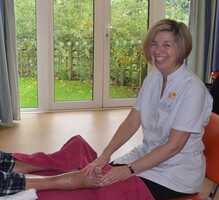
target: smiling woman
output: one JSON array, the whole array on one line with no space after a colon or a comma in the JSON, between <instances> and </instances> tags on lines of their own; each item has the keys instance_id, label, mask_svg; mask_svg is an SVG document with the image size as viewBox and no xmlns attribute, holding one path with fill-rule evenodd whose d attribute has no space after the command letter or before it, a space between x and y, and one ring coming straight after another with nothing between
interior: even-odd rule
<instances>
[{"instance_id":1,"label":"smiling woman","mask_svg":"<svg viewBox=\"0 0 219 200\"><path fill-rule=\"evenodd\" d=\"M189 31L185 24L169 19L163 19L154 24L146 36L144 43L144 51L147 61L154 65L156 69L147 75L134 106L127 117L119 127L112 139L97 159L86 167L87 174L91 174L95 166L103 168L111 159L112 154L130 139L141 126L143 133L143 142L131 151L112 162L113 168L102 177L100 185L105 186L125 180L134 175L139 176L149 189L153 195L155 199L167 199L181 197L199 191L205 176L205 159L203 153L204 146L202 141L202 137L204 133L204 127L207 125L212 108L212 99L210 94L202 81L193 73L189 69L184 62L191 51L192 47L192 39Z\"/></svg>"},{"instance_id":2,"label":"smiling woman","mask_svg":"<svg viewBox=\"0 0 219 200\"><path fill-rule=\"evenodd\" d=\"M156 23L151 29L144 42L144 51L146 59L149 63L153 65L162 73L163 77L163 81L161 93L161 98L166 87L167 81L167 76L178 70L190 53L192 49L192 38L191 34L185 24L181 22L177 22L173 20L169 19L165 19Z\"/></svg>"},{"instance_id":3,"label":"smiling woman","mask_svg":"<svg viewBox=\"0 0 219 200\"><path fill-rule=\"evenodd\" d=\"M161 33L166 32L166 35L168 35L169 39L165 40L163 38L162 42L165 42L166 46L166 49L171 43L171 46L175 46L173 45L176 44L175 48L178 48L178 54L176 57L176 65L180 64L180 66L183 62L185 58L187 58L190 53L192 49L192 37L190 32L186 25L184 23L175 21L170 19L166 19L160 21L151 29L144 42L144 50L145 56L147 60L150 64L153 64L152 57L150 53L150 48L155 44L153 43L157 44L155 40L154 36L158 36L156 35ZM165 24L161 23L165 22Z\"/></svg>"}]
</instances>

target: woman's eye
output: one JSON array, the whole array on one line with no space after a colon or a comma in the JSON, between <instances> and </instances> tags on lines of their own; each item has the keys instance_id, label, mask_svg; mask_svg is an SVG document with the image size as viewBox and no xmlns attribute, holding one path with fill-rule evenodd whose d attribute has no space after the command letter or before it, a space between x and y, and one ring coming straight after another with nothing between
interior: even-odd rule
<instances>
[{"instance_id":1,"label":"woman's eye","mask_svg":"<svg viewBox=\"0 0 219 200\"><path fill-rule=\"evenodd\" d=\"M169 44L165 44L164 47L170 47L172 45Z\"/></svg>"},{"instance_id":2,"label":"woman's eye","mask_svg":"<svg viewBox=\"0 0 219 200\"><path fill-rule=\"evenodd\" d=\"M174 46L170 43L166 43L165 42L164 47L171 47Z\"/></svg>"}]
</instances>

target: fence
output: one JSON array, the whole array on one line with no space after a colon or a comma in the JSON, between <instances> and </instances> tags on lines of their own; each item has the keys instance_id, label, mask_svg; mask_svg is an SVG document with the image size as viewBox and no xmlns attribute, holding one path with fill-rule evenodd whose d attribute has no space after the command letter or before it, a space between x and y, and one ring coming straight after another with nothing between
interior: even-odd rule
<instances>
[{"instance_id":1,"label":"fence","mask_svg":"<svg viewBox=\"0 0 219 200\"><path fill-rule=\"evenodd\" d=\"M92 45L88 46L83 43L81 45L79 42L72 45L71 43L63 44L60 46L55 48L54 55L54 78L60 80L73 80L91 82L93 79L93 59L93 49ZM118 42L117 45L112 45L111 49L110 66L110 79L112 85L120 85L125 86L140 87L144 78L146 75L146 71L147 65L146 65L142 54L140 44L132 44L131 46L123 47L118 47ZM36 52L30 53L24 50L20 51L22 52L18 52L19 74L20 77L37 77L37 61ZM126 51L117 53L119 52L116 50L124 48Z\"/></svg>"}]
</instances>

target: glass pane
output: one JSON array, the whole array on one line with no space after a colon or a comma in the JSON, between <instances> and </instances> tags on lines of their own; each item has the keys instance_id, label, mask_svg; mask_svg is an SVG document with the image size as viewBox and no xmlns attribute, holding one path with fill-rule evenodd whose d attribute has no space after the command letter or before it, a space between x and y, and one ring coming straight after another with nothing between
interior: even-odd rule
<instances>
[{"instance_id":1,"label":"glass pane","mask_svg":"<svg viewBox=\"0 0 219 200\"><path fill-rule=\"evenodd\" d=\"M178 21L180 21L188 25L189 21L190 5L190 0L166 0L166 17L169 18L174 19Z\"/></svg>"},{"instance_id":2,"label":"glass pane","mask_svg":"<svg viewBox=\"0 0 219 200\"><path fill-rule=\"evenodd\" d=\"M15 6L16 25L17 43L17 50L19 70L19 79L20 101L20 108L34 108L38 107L37 80L37 65L36 42L36 19L35 0L14 0Z\"/></svg>"},{"instance_id":3,"label":"glass pane","mask_svg":"<svg viewBox=\"0 0 219 200\"><path fill-rule=\"evenodd\" d=\"M55 102L68 101L72 101L93 100L93 50L94 46L93 35L93 28L94 24L93 21L94 17L93 10L93 1L89 0L71 1L73 0L54 0L54 72Z\"/></svg>"},{"instance_id":4,"label":"glass pane","mask_svg":"<svg viewBox=\"0 0 219 200\"><path fill-rule=\"evenodd\" d=\"M146 75L147 68L142 51L142 41L148 29L148 0L111 0L111 24L110 41L111 45L110 54L110 99L125 98L131 98L136 97L138 93L142 83Z\"/></svg>"}]
</instances>

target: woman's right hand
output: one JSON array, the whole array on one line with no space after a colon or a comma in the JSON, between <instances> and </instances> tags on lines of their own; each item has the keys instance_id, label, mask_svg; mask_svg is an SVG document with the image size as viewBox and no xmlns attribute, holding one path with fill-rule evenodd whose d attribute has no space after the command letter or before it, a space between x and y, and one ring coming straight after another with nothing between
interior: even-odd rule
<instances>
[{"instance_id":1,"label":"woman's right hand","mask_svg":"<svg viewBox=\"0 0 219 200\"><path fill-rule=\"evenodd\" d=\"M92 162L86 166L86 167L81 170L84 172L85 172L85 176L89 176L93 174L95 168L97 167L102 169L103 168L109 163L110 159L110 157L108 156L104 156L106 155L102 154Z\"/></svg>"}]
</instances>

